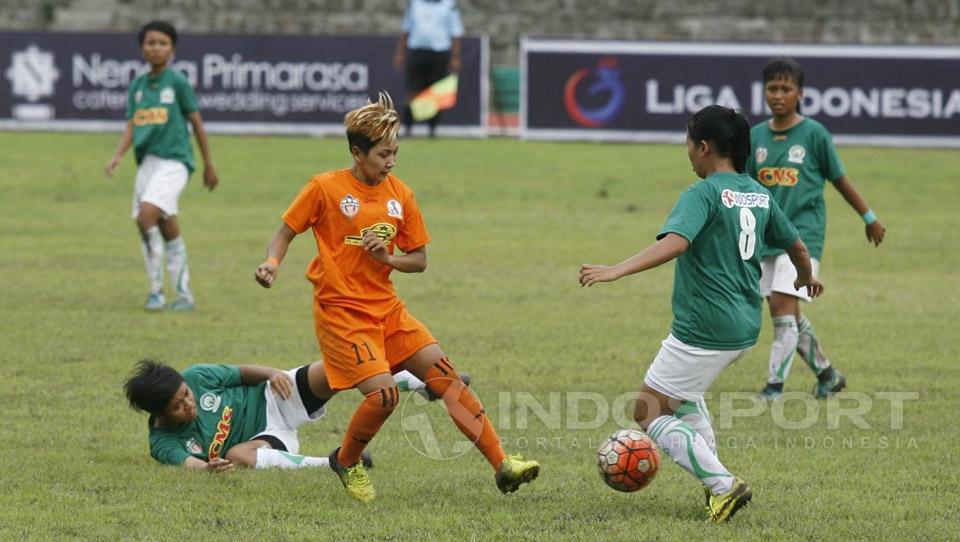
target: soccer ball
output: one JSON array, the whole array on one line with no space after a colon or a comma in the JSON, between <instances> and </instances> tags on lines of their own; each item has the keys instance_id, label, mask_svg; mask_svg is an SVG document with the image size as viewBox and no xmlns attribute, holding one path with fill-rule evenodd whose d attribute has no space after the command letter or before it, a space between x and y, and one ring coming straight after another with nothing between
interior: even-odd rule
<instances>
[{"instance_id":1,"label":"soccer ball","mask_svg":"<svg viewBox=\"0 0 960 542\"><path fill-rule=\"evenodd\" d=\"M640 431L629 429L622 429L612 434L602 443L597 452L597 467L603 481L614 490L625 492L632 492L640 490L652 481L658 470L660 459L658 449L650 437Z\"/></svg>"}]
</instances>

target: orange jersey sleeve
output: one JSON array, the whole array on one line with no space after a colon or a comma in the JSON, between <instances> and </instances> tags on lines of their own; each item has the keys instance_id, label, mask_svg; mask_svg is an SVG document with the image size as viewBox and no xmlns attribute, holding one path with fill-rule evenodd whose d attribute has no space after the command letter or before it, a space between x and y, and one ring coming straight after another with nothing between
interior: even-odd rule
<instances>
[{"instance_id":1,"label":"orange jersey sleeve","mask_svg":"<svg viewBox=\"0 0 960 542\"><path fill-rule=\"evenodd\" d=\"M396 243L398 248L405 252L409 252L420 248L429 243L430 239L421 212L412 192L413 191L409 191L407 197L404 201L402 212L403 217L401 223L396 239Z\"/></svg>"},{"instance_id":2,"label":"orange jersey sleeve","mask_svg":"<svg viewBox=\"0 0 960 542\"><path fill-rule=\"evenodd\" d=\"M298 234L302 233L316 224L322 215L324 204L321 184L319 180L319 176L315 176L304 186L283 215L283 221Z\"/></svg>"}]
</instances>

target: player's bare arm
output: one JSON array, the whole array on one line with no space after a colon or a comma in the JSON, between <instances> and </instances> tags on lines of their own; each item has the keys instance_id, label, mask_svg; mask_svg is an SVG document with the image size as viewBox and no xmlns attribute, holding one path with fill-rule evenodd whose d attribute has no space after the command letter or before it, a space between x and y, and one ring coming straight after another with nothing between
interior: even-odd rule
<instances>
[{"instance_id":1,"label":"player's bare arm","mask_svg":"<svg viewBox=\"0 0 960 542\"><path fill-rule=\"evenodd\" d=\"M211 191L219 184L219 180L212 162L211 155L207 138L200 113L196 111L189 115L189 120L193 127L194 133L204 161L204 170L203 179L204 185Z\"/></svg>"},{"instance_id":2,"label":"player's bare arm","mask_svg":"<svg viewBox=\"0 0 960 542\"><path fill-rule=\"evenodd\" d=\"M132 144L133 130L132 120L128 120L125 126L124 131L118 144L114 154L105 169L105 173L109 176L113 175L120 164L123 156Z\"/></svg>"},{"instance_id":3,"label":"player's bare arm","mask_svg":"<svg viewBox=\"0 0 960 542\"><path fill-rule=\"evenodd\" d=\"M192 470L205 470L212 473L221 473L233 471L235 467L231 461L223 458L215 458L208 462L192 457L188 457L183 464L183 467Z\"/></svg>"},{"instance_id":4,"label":"player's bare arm","mask_svg":"<svg viewBox=\"0 0 960 542\"><path fill-rule=\"evenodd\" d=\"M582 264L580 271L580 282L581 286L589 287L599 282L611 282L628 275L638 273L659 266L672 260L684 253L689 246L689 241L680 235L673 233L668 234L638 254L613 266Z\"/></svg>"},{"instance_id":5,"label":"player's bare arm","mask_svg":"<svg viewBox=\"0 0 960 542\"><path fill-rule=\"evenodd\" d=\"M243 384L248 385L254 385L265 381L269 381L271 385L271 389L276 396L284 400L291 398L293 387L293 383L290 378L285 372L275 368L253 365L242 365L238 367Z\"/></svg>"},{"instance_id":6,"label":"player's bare arm","mask_svg":"<svg viewBox=\"0 0 960 542\"><path fill-rule=\"evenodd\" d=\"M381 238L372 231L368 231L362 238L362 245L364 249L373 259L398 271L406 273L419 273L425 271L427 266L426 251L426 246L422 247L403 254L390 254L388 248Z\"/></svg>"},{"instance_id":7,"label":"player's bare arm","mask_svg":"<svg viewBox=\"0 0 960 542\"><path fill-rule=\"evenodd\" d=\"M813 276L813 271L808 250L806 246L799 237L794 244L787 248L786 252L797 271L797 278L794 282L794 286L797 291L806 286L809 297L813 298L818 297L824 292L824 286L817 277Z\"/></svg>"},{"instance_id":8,"label":"player's bare arm","mask_svg":"<svg viewBox=\"0 0 960 542\"><path fill-rule=\"evenodd\" d=\"M850 206L854 208L861 217L866 217L867 214L872 212L867 204L849 179L844 175L835 180L833 184ZM872 220L866 225L865 230L867 240L877 246L883 241L886 232L885 228L879 220L872 216Z\"/></svg>"},{"instance_id":9,"label":"player's bare arm","mask_svg":"<svg viewBox=\"0 0 960 542\"><path fill-rule=\"evenodd\" d=\"M258 266L255 272L255 279L263 288L270 288L278 273L280 263L286 255L289 245L296 236L298 234L284 223L268 244L266 260Z\"/></svg>"}]
</instances>

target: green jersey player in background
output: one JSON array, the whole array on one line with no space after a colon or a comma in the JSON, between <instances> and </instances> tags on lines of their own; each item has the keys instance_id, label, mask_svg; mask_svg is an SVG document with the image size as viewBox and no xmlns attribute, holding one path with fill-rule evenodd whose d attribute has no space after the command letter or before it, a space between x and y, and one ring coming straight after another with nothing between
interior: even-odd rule
<instances>
[{"instance_id":1,"label":"green jersey player in background","mask_svg":"<svg viewBox=\"0 0 960 542\"><path fill-rule=\"evenodd\" d=\"M823 194L826 181L830 182L865 221L867 240L878 246L884 238L885 228L848 179L829 132L818 122L800 114L804 74L799 65L791 59L779 58L768 63L763 71L765 99L773 114L772 118L753 127L751 131L751 154L747 164L747 172L765 186L794 225L809 250L815 275L819 275L819 264L823 252L826 224L826 209ZM774 340L771 347L768 380L760 395L771 400L779 397L797 351L818 378L814 393L819 398L826 398L845 387L847 381L840 371L832 367L822 349L810 322L801 311L799 300L810 302L812 298L792 288L796 273L783 251L773 247L763 253L761 292L768 300L774 327Z\"/></svg>"},{"instance_id":2,"label":"green jersey player in background","mask_svg":"<svg viewBox=\"0 0 960 542\"><path fill-rule=\"evenodd\" d=\"M133 145L138 168L135 181L132 215L139 229L144 260L150 286L145 309L155 311L165 309L163 256L166 252L166 265L177 296L168 308L177 311L193 310L196 304L189 286L190 278L185 244L181 236L179 222L179 197L194 169L194 160L187 123L192 125L204 162L203 183L211 191L220 183L211 159L209 147L194 91L185 77L170 66L177 40L177 31L168 22L154 21L143 26L137 36L144 56L151 69L135 79L129 87L126 111L127 122L116 151L106 167L107 176L112 176L128 148Z\"/></svg>"},{"instance_id":3,"label":"green jersey player in background","mask_svg":"<svg viewBox=\"0 0 960 542\"><path fill-rule=\"evenodd\" d=\"M259 468L274 468L329 467L328 458L300 455L297 430L303 423L319 419L324 413L324 403L333 396L320 361L288 371L263 366L195 365L180 373L171 367L151 360L141 360L125 383L125 392L132 408L149 413L148 427L151 456L161 463L217 472L230 471L237 465ZM393 376L399 388L418 392L433 400L422 381L404 371ZM461 377L469 386L469 374ZM364 461L369 466L369 456Z\"/></svg>"},{"instance_id":4,"label":"green jersey player in background","mask_svg":"<svg viewBox=\"0 0 960 542\"><path fill-rule=\"evenodd\" d=\"M762 300L759 290L761 254L770 246L785 250L797 271L794 289L805 287L812 297L822 294L823 285L815 278L806 246L767 190L743 172L749 152L749 124L732 109L710 105L694 115L687 123L687 152L694 171L702 180L689 187L680 197L653 245L638 254L614 266L584 264L579 272L582 287L614 280L677 260L672 301L674 316L671 330L646 374L633 416L662 450L703 484L707 497L707 506L712 522L726 522L753 497L746 483L732 475L718 459L714 434L703 395L720 372L755 345L761 325Z\"/></svg>"}]
</instances>

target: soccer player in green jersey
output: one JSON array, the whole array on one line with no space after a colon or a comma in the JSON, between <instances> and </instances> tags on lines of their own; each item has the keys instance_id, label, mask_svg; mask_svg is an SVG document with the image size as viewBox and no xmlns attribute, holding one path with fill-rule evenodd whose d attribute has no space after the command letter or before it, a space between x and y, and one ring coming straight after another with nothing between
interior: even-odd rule
<instances>
[{"instance_id":1,"label":"soccer player in green jersey","mask_svg":"<svg viewBox=\"0 0 960 542\"><path fill-rule=\"evenodd\" d=\"M327 382L322 363L317 362L288 371L263 366L193 365L181 373L168 366L151 360L141 360L123 386L131 408L148 412L149 443L151 456L161 463L217 472L230 471L237 465L258 468L296 468L329 466L328 458L299 455L298 428L306 422L319 419L325 412L324 405L334 394ZM421 392L431 400L424 383L404 370L393 377L401 389ZM364 463L370 467L369 456L364 456ZM465 383L469 384L468 376L462 375Z\"/></svg>"},{"instance_id":2,"label":"soccer player in green jersey","mask_svg":"<svg viewBox=\"0 0 960 542\"><path fill-rule=\"evenodd\" d=\"M789 58L777 58L767 64L763 71L765 99L773 114L772 118L754 126L751 132L752 151L747 163L747 173L766 187L798 231L808 248L813 263L814 275L818 275L824 244L826 224L826 211L823 193L826 181L830 182L864 220L867 240L878 246L884 238L885 228L848 179L829 132L818 122L800 114L804 75L799 65ZM817 377L814 393L817 398L826 398L845 387L847 381L840 371L831 366L816 336L813 326L801 311L799 300L810 302L809 296L792 288L795 272L786 255L775 246L763 252L761 286L761 293L768 301L774 328L774 339L770 354L768 380L760 395L771 400L780 397L797 351Z\"/></svg>"},{"instance_id":3,"label":"soccer player in green jersey","mask_svg":"<svg viewBox=\"0 0 960 542\"><path fill-rule=\"evenodd\" d=\"M583 264L580 270L580 284L587 287L638 273L677 259L672 301L674 316L671 331L647 372L634 410L634 417L663 451L704 485L711 521L726 522L753 497L747 484L732 475L719 460L704 394L719 373L749 350L757 340L761 324L762 299L759 292L760 256L769 245L785 250L797 270L794 289L806 288L810 297L822 294L823 286L814 275L808 252L797 232L765 188L743 172L749 151L749 123L732 109L710 105L694 115L687 123L687 152L695 174L703 180L693 184L680 197L654 243L640 253L614 266Z\"/></svg>"},{"instance_id":4,"label":"soccer player in green jersey","mask_svg":"<svg viewBox=\"0 0 960 542\"><path fill-rule=\"evenodd\" d=\"M192 310L195 306L194 296L190 289L186 247L181 235L178 219L178 199L195 167L187 124L191 123L204 161L203 183L209 190L213 190L219 181L211 160L209 146L193 89L183 75L169 67L177 41L177 31L166 22L154 21L143 26L138 35L143 54L151 69L134 80L129 88L126 112L127 124L113 156L106 167L107 176L112 176L128 148L133 145L138 168L135 183L132 215L140 232L143 256L150 287L145 309L153 311L165 308L163 257L166 251L167 267L177 297L170 305L170 310Z\"/></svg>"}]
</instances>

